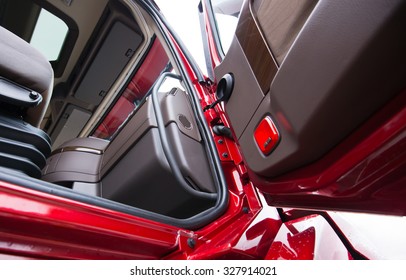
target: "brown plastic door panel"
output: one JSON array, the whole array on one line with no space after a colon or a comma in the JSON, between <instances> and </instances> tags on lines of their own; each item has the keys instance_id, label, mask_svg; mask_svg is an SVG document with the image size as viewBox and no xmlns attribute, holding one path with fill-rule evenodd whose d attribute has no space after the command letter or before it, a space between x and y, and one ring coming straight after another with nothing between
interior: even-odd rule
<instances>
[{"instance_id":1,"label":"brown plastic door panel","mask_svg":"<svg viewBox=\"0 0 406 280\"><path fill-rule=\"evenodd\" d=\"M403 100L400 93L406 88L406 31L406 2L399 0L390 1L316 0L250 0L244 2L235 35L230 48L222 61L214 70L217 79L230 72L235 77L233 93L225 105L226 113L230 120L234 135L239 144L252 181L264 192L270 194L268 200L276 205L312 207L312 199L301 199L306 196L316 196L314 208L372 211L370 206L355 202L367 197L365 201L373 200L370 187L360 187L355 183L345 183L352 201L345 204L330 198L344 195L330 190L333 185L337 186L339 179L349 172L356 170L369 154L356 161L346 163L343 169L333 172L328 170L351 152L355 155L366 139L376 133L396 115L401 115L402 105L387 114L376 115L398 99ZM393 170L380 177L382 184L373 185L374 190L388 187L382 178L396 177L398 183L405 180L393 175L405 166L402 159L399 164L393 163ZM392 134L388 133L377 147L385 154L383 147L404 130L398 121L398 129ZM405 210L393 210L394 206L384 206L383 202L377 205L377 212L400 213ZM319 180L309 181L309 178L321 178L327 171L335 174L327 181ZM277 130L277 138L272 133L272 126ZM263 131L265 123L270 120L271 124ZM382 170L377 167L369 172ZM400 145L392 149L402 150ZM337 148L344 152L339 155Z\"/></svg>"}]
</instances>

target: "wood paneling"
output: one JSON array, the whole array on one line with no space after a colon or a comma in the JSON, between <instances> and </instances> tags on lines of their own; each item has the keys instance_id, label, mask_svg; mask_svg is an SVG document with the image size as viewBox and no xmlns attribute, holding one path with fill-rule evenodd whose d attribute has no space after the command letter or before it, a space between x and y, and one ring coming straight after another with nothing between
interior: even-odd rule
<instances>
[{"instance_id":1,"label":"wood paneling","mask_svg":"<svg viewBox=\"0 0 406 280\"><path fill-rule=\"evenodd\" d=\"M318 1L319 0L269 0L263 1L255 0L252 6L252 12L264 37L278 64L280 65L283 61L298 35Z\"/></svg>"},{"instance_id":2,"label":"wood paneling","mask_svg":"<svg viewBox=\"0 0 406 280\"><path fill-rule=\"evenodd\" d=\"M237 27L236 36L245 54L253 72L264 94L268 92L271 83L277 71L278 67L258 27L250 10L251 1L246 1L241 13L239 23Z\"/></svg>"}]
</instances>

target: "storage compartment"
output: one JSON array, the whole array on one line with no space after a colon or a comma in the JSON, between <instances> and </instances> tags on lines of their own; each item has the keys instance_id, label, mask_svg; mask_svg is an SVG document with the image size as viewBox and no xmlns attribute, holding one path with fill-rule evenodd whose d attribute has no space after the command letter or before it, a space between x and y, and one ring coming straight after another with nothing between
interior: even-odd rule
<instances>
[{"instance_id":1,"label":"storage compartment","mask_svg":"<svg viewBox=\"0 0 406 280\"><path fill-rule=\"evenodd\" d=\"M87 71L83 79L79 85L75 93L75 98L79 99L94 105L99 105L111 86L133 55L138 48L142 41L142 37L134 31L121 22L117 21L111 28L101 47Z\"/></svg>"},{"instance_id":2,"label":"storage compartment","mask_svg":"<svg viewBox=\"0 0 406 280\"><path fill-rule=\"evenodd\" d=\"M201 144L181 134L175 124L171 123L166 129L171 136L171 142L176 143L174 147L181 166L182 173L190 188L196 191L195 195L183 188L174 176L163 152L157 128L151 128L137 143L102 180L102 196L106 198L143 209L177 218L185 218L200 212L211 205L209 197L200 197L197 193L207 189L214 191L207 163L202 160L204 155Z\"/></svg>"},{"instance_id":3,"label":"storage compartment","mask_svg":"<svg viewBox=\"0 0 406 280\"><path fill-rule=\"evenodd\" d=\"M174 89L167 93L158 93L161 111L165 124L165 133L163 137L158 128L151 97L147 99L129 119L108 145L103 146L107 141L93 138L77 139L65 143L49 160L43 176L44 180L70 187L77 191L96 195L131 206L172 217L181 219L193 216L215 205L217 195L212 173L207 157L205 147L203 142L186 93L179 89ZM162 137L166 139L169 145L171 154L176 164L176 168L168 162L166 153L162 146ZM174 169L179 170L181 175L179 179Z\"/></svg>"},{"instance_id":4,"label":"storage compartment","mask_svg":"<svg viewBox=\"0 0 406 280\"><path fill-rule=\"evenodd\" d=\"M79 107L72 105L68 105L64 111L60 119L51 136L52 140L53 140L53 144L52 148L54 149L60 146L67 140L72 139L78 136L83 127L91 117L91 112L84 110Z\"/></svg>"}]
</instances>

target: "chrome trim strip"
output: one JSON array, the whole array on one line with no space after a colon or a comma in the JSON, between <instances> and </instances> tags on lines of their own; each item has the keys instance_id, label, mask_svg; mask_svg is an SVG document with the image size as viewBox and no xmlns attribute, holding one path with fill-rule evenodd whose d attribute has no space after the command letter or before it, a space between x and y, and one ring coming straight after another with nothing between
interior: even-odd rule
<instances>
[{"instance_id":1,"label":"chrome trim strip","mask_svg":"<svg viewBox=\"0 0 406 280\"><path fill-rule=\"evenodd\" d=\"M102 150L100 150L92 148L87 147L75 146L71 146L69 147L65 147L54 150L51 154L52 155L58 154L59 153L71 151L76 152L82 152L94 154L99 155L103 154L105 152Z\"/></svg>"}]
</instances>

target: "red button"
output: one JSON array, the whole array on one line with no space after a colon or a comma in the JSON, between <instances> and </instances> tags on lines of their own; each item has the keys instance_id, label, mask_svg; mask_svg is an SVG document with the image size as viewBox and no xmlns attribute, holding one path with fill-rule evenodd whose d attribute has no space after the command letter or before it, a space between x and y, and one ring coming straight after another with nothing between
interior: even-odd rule
<instances>
[{"instance_id":1,"label":"red button","mask_svg":"<svg viewBox=\"0 0 406 280\"><path fill-rule=\"evenodd\" d=\"M278 143L280 137L277 129L274 123L271 118L267 115L260 123L256 129L254 133L254 136L256 143L261 151L264 155L269 155Z\"/></svg>"}]
</instances>

